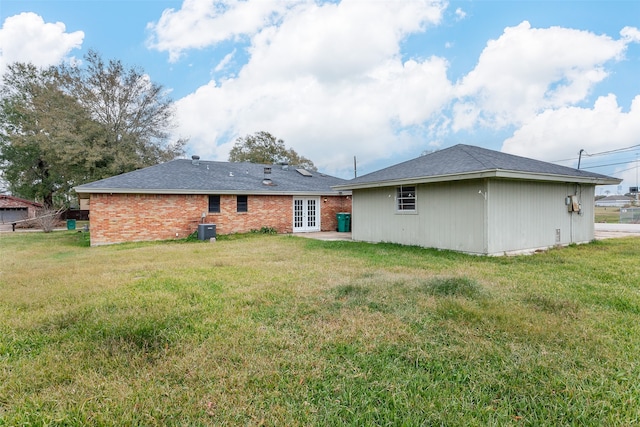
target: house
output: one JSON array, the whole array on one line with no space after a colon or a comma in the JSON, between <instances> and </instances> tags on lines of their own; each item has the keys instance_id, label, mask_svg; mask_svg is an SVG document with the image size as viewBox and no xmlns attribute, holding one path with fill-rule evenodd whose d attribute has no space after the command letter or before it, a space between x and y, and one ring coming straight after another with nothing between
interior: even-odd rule
<instances>
[{"instance_id":1,"label":"house","mask_svg":"<svg viewBox=\"0 0 640 427\"><path fill-rule=\"evenodd\" d=\"M269 165L207 161L201 161L197 155L189 159L179 159L75 187L80 199L89 199L91 246L134 241L164 240L187 237L198 230L198 224L216 224L216 234L242 233L267 227L281 233L290 233L335 230L337 226L336 213L351 210L351 192L341 190L332 190L332 186L347 182L339 178L287 165Z\"/></svg>"},{"instance_id":2,"label":"house","mask_svg":"<svg viewBox=\"0 0 640 427\"><path fill-rule=\"evenodd\" d=\"M595 206L602 207L622 207L630 205L634 202L634 199L630 197L621 195L612 195L596 200Z\"/></svg>"},{"instance_id":3,"label":"house","mask_svg":"<svg viewBox=\"0 0 640 427\"><path fill-rule=\"evenodd\" d=\"M9 195L0 195L0 224L8 224L27 219L36 217L37 210L43 208L42 204Z\"/></svg>"},{"instance_id":4,"label":"house","mask_svg":"<svg viewBox=\"0 0 640 427\"><path fill-rule=\"evenodd\" d=\"M352 191L352 236L354 240L373 242L390 242L459 251L468 253L493 255L528 251L573 243L590 242L594 237L594 208L595 186L602 184L619 184L622 180L602 175L468 145L457 145L356 178L346 183L335 186L335 190Z\"/></svg>"}]
</instances>

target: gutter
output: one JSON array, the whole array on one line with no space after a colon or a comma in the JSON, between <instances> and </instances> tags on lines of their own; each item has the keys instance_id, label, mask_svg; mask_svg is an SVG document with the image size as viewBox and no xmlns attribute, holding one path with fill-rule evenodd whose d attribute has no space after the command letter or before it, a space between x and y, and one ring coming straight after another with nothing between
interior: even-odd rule
<instances>
[{"instance_id":1,"label":"gutter","mask_svg":"<svg viewBox=\"0 0 640 427\"><path fill-rule=\"evenodd\" d=\"M496 178L535 181L562 182L601 185L614 185L622 183L621 179L606 176L598 177L567 175L556 175L532 172L528 172L495 169L491 170L479 171L459 174L452 174L432 176L414 177L396 179L337 185L330 187L336 190L343 190L373 188L411 184L434 183L477 179Z\"/></svg>"},{"instance_id":2,"label":"gutter","mask_svg":"<svg viewBox=\"0 0 640 427\"><path fill-rule=\"evenodd\" d=\"M74 190L81 198L87 198L91 194L152 194L175 195L209 195L213 194L226 195L255 195L276 196L280 195L303 196L307 196L311 195L318 196L332 196L351 195L350 191L335 190L317 191L252 191L244 190L240 191L236 190L195 190L173 189L133 189L111 188L97 188L93 189L76 187Z\"/></svg>"}]
</instances>

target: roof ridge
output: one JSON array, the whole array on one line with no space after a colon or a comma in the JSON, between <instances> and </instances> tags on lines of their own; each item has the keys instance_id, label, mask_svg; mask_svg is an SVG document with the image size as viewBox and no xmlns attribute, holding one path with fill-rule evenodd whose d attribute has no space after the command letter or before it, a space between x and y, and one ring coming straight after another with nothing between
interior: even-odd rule
<instances>
[{"instance_id":1,"label":"roof ridge","mask_svg":"<svg viewBox=\"0 0 640 427\"><path fill-rule=\"evenodd\" d=\"M482 147L476 147L464 144L459 144L461 150L463 151L469 156L486 168L498 168L494 165L488 165L471 152L475 149L479 148L483 150Z\"/></svg>"}]
</instances>

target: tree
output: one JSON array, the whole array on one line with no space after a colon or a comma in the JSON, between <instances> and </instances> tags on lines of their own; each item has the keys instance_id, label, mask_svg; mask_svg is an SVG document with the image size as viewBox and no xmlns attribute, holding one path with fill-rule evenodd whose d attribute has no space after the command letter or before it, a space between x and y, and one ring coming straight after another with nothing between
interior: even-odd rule
<instances>
[{"instance_id":1,"label":"tree","mask_svg":"<svg viewBox=\"0 0 640 427\"><path fill-rule=\"evenodd\" d=\"M229 157L229 162L246 162L266 164L275 164L285 162L289 164L302 167L309 170L317 170L312 161L300 155L291 148L287 149L282 139L277 139L268 132L260 131L254 134L238 138L230 152Z\"/></svg>"},{"instance_id":2,"label":"tree","mask_svg":"<svg viewBox=\"0 0 640 427\"><path fill-rule=\"evenodd\" d=\"M63 65L59 67L60 78L68 92L75 94L79 102L89 113L93 119L105 127L107 134L107 142L112 151L110 159L114 175L173 159L184 154L185 139L169 143L168 139L174 115L174 106L163 87L152 82L142 70L134 67L126 69L120 61L114 60L105 63L97 52L92 50L85 56L86 68L72 67Z\"/></svg>"},{"instance_id":3,"label":"tree","mask_svg":"<svg viewBox=\"0 0 640 427\"><path fill-rule=\"evenodd\" d=\"M0 137L0 165L11 192L26 198L40 200L48 207L53 206L55 196L67 192L77 179L78 164L83 161L83 152L82 148L91 132L100 133L99 129L72 97L65 94L58 88L53 70L38 70L33 65L23 64L12 64L5 75L0 112L0 120L2 124L2 133Z\"/></svg>"},{"instance_id":4,"label":"tree","mask_svg":"<svg viewBox=\"0 0 640 427\"><path fill-rule=\"evenodd\" d=\"M173 159L183 153L184 140L168 143L168 132L173 116L172 103L163 93L161 87L150 82L147 76L135 69L125 70L120 61L111 61L106 66L97 53L91 51L86 57L87 69L64 66L39 69L30 64L15 63L9 66L4 76L0 96L0 169L10 191L15 195L41 201L48 207L67 204L73 186Z\"/></svg>"}]
</instances>

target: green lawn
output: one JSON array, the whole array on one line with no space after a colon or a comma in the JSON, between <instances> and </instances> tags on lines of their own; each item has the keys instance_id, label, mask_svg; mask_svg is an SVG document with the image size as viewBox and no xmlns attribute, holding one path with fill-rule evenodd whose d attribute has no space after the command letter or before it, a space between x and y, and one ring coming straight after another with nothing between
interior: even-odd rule
<instances>
[{"instance_id":1,"label":"green lawn","mask_svg":"<svg viewBox=\"0 0 640 427\"><path fill-rule=\"evenodd\" d=\"M595 223L620 223L620 207L601 207L595 206Z\"/></svg>"},{"instance_id":2,"label":"green lawn","mask_svg":"<svg viewBox=\"0 0 640 427\"><path fill-rule=\"evenodd\" d=\"M491 258L386 244L314 241L290 236L253 234L209 242L148 243L88 248L86 233L66 231L51 233L7 233L0 236L0 426L29 425L150 425L209 425L328 426L341 425L472 426L535 425L626 426L640 423L640 238L611 239L528 256Z\"/></svg>"}]
</instances>

